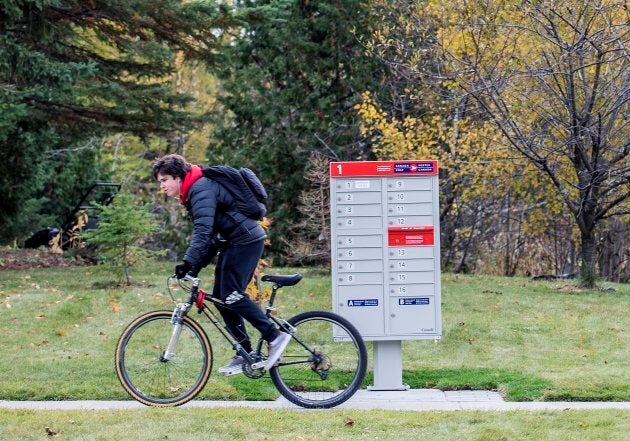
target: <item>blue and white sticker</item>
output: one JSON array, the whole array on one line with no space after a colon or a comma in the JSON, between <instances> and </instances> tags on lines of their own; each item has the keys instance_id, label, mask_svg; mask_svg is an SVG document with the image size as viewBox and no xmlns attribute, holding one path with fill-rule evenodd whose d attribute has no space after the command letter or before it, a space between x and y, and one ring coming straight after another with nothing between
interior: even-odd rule
<instances>
[{"instance_id":1,"label":"blue and white sticker","mask_svg":"<svg viewBox=\"0 0 630 441\"><path fill-rule=\"evenodd\" d=\"M418 162L416 163L394 163L394 173L434 173L434 162Z\"/></svg>"},{"instance_id":2,"label":"blue and white sticker","mask_svg":"<svg viewBox=\"0 0 630 441\"><path fill-rule=\"evenodd\" d=\"M347 303L348 307L367 307L378 306L378 299L355 299L353 300L348 300Z\"/></svg>"},{"instance_id":3,"label":"blue and white sticker","mask_svg":"<svg viewBox=\"0 0 630 441\"><path fill-rule=\"evenodd\" d=\"M430 303L430 299L428 298L399 298L399 305L403 306L424 305L429 305Z\"/></svg>"}]
</instances>

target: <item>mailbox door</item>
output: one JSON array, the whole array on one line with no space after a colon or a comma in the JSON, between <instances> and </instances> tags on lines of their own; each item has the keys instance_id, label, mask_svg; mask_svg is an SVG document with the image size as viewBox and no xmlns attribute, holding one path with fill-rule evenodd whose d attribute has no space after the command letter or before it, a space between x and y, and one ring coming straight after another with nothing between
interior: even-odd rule
<instances>
[{"instance_id":1,"label":"mailbox door","mask_svg":"<svg viewBox=\"0 0 630 441\"><path fill-rule=\"evenodd\" d=\"M381 336L384 332L383 299L383 285L369 285L367 286L340 286L338 287L336 311L351 322L359 331L364 336Z\"/></svg>"},{"instance_id":2,"label":"mailbox door","mask_svg":"<svg viewBox=\"0 0 630 441\"><path fill-rule=\"evenodd\" d=\"M411 297L394 297L389 299L390 312L389 329L388 331L393 334L429 334L436 333L436 323L434 299L434 295L420 296Z\"/></svg>"}]
</instances>

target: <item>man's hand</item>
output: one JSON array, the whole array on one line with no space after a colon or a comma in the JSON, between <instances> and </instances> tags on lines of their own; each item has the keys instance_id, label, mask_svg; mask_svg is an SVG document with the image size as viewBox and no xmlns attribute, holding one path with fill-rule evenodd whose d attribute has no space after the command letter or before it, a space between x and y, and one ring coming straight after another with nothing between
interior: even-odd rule
<instances>
[{"instance_id":1,"label":"man's hand","mask_svg":"<svg viewBox=\"0 0 630 441\"><path fill-rule=\"evenodd\" d=\"M175 273L178 279L181 279L185 277L191 270L192 269L188 262L184 261L183 263L176 266L175 269Z\"/></svg>"}]
</instances>

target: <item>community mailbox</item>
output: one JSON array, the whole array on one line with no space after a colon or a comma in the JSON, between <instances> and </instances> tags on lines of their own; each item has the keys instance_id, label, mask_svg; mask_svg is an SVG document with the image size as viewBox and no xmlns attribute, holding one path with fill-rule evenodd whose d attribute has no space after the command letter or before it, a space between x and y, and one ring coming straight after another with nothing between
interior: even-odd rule
<instances>
[{"instance_id":1,"label":"community mailbox","mask_svg":"<svg viewBox=\"0 0 630 441\"><path fill-rule=\"evenodd\" d=\"M431 160L413 161L388 161L334 162L330 164L333 310L353 322L365 339L374 341L375 375L375 390L404 389L397 372L392 376L378 375L377 370L398 371L401 357L400 341L414 339L437 339L441 337L440 254L439 240L438 162ZM334 333L337 339L343 339L343 335Z\"/></svg>"}]
</instances>

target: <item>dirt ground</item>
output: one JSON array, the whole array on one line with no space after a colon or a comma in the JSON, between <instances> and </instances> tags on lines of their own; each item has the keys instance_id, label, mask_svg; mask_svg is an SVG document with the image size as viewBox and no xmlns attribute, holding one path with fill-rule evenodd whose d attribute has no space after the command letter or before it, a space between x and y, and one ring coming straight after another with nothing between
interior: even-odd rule
<instances>
[{"instance_id":1,"label":"dirt ground","mask_svg":"<svg viewBox=\"0 0 630 441\"><path fill-rule=\"evenodd\" d=\"M49 249L42 247L38 249L24 249L8 247L0 247L0 270L25 269L52 267L86 266L92 263L78 256L72 256L67 253L61 254L55 254Z\"/></svg>"}]
</instances>

